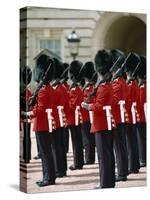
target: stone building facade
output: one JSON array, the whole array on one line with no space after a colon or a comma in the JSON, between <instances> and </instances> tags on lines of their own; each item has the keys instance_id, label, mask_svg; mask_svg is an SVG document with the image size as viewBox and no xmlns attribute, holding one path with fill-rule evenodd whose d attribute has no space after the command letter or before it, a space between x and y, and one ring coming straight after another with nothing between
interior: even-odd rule
<instances>
[{"instance_id":1,"label":"stone building facade","mask_svg":"<svg viewBox=\"0 0 150 200\"><path fill-rule=\"evenodd\" d=\"M33 58L44 48L48 48L61 57L63 61L67 62L71 62L72 58L70 55L69 46L66 38L71 32L74 27L77 33L81 40L79 47L79 53L78 57L82 62L86 62L88 60L93 60L94 56L98 49L105 48L119 48L126 52L132 51L136 51L137 53L146 54L146 15L144 14L109 12L82 10L56 9L52 8L27 7L20 10L20 29L21 43L20 47L21 59L21 65L26 64L32 67L34 66L34 62Z\"/></svg>"}]
</instances>

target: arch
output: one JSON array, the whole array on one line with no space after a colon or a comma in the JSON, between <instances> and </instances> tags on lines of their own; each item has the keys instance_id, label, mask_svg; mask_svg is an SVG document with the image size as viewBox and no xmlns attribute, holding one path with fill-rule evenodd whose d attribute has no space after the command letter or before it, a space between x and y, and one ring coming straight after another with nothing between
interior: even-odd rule
<instances>
[{"instance_id":1,"label":"arch","mask_svg":"<svg viewBox=\"0 0 150 200\"><path fill-rule=\"evenodd\" d=\"M97 23L96 28L94 34L94 51L92 52L96 53L98 49L106 48L110 49L114 48L118 48L122 50L126 53L132 51L145 55L146 53L146 22L145 15L141 14L142 15L138 14L118 13L110 13L110 12L101 15Z\"/></svg>"}]
</instances>

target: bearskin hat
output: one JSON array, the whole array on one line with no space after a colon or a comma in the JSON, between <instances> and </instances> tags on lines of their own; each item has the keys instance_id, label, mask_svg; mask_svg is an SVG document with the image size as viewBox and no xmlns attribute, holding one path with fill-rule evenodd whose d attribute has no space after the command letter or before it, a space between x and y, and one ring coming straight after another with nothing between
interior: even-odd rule
<instances>
[{"instance_id":1,"label":"bearskin hat","mask_svg":"<svg viewBox=\"0 0 150 200\"><path fill-rule=\"evenodd\" d=\"M31 67L25 66L22 71L22 79L24 84L27 85L31 82L32 76L32 72L30 68Z\"/></svg>"},{"instance_id":2,"label":"bearskin hat","mask_svg":"<svg viewBox=\"0 0 150 200\"><path fill-rule=\"evenodd\" d=\"M66 80L68 80L68 76L69 64L67 63L63 63L64 70L63 75L62 79L63 78Z\"/></svg>"},{"instance_id":3,"label":"bearskin hat","mask_svg":"<svg viewBox=\"0 0 150 200\"><path fill-rule=\"evenodd\" d=\"M107 71L108 73L111 67L112 67L113 61L111 52L108 50L102 49L104 50L99 50L96 55L95 58L96 70L103 75L107 73Z\"/></svg>"},{"instance_id":4,"label":"bearskin hat","mask_svg":"<svg viewBox=\"0 0 150 200\"><path fill-rule=\"evenodd\" d=\"M146 76L146 57L144 56L140 56L141 62L139 67L138 70L137 74L139 77L140 78L144 79Z\"/></svg>"},{"instance_id":5,"label":"bearskin hat","mask_svg":"<svg viewBox=\"0 0 150 200\"><path fill-rule=\"evenodd\" d=\"M125 71L131 74L133 74L133 73L137 66L140 61L140 56L138 54L134 53L129 53L126 60L125 61L124 66L125 64Z\"/></svg>"},{"instance_id":6,"label":"bearskin hat","mask_svg":"<svg viewBox=\"0 0 150 200\"><path fill-rule=\"evenodd\" d=\"M60 62L57 58L53 58L55 65L54 79L60 79L62 75L64 70L64 66L62 62Z\"/></svg>"},{"instance_id":7,"label":"bearskin hat","mask_svg":"<svg viewBox=\"0 0 150 200\"><path fill-rule=\"evenodd\" d=\"M43 54L37 59L36 64L34 71L34 80L37 82L43 81L45 85L46 84L48 83L53 79L55 70L55 65L54 61L51 57L44 54ZM43 79L44 77L44 81Z\"/></svg>"},{"instance_id":8,"label":"bearskin hat","mask_svg":"<svg viewBox=\"0 0 150 200\"><path fill-rule=\"evenodd\" d=\"M125 60L125 56L124 52L120 51L122 50L116 49L112 49L111 52L113 61L113 65L110 70L110 72L115 72L120 68L121 68L122 65Z\"/></svg>"},{"instance_id":9,"label":"bearskin hat","mask_svg":"<svg viewBox=\"0 0 150 200\"><path fill-rule=\"evenodd\" d=\"M71 79L77 81L78 83L81 79L83 74L83 66L82 62L81 62L77 60L71 62L69 70L70 76Z\"/></svg>"},{"instance_id":10,"label":"bearskin hat","mask_svg":"<svg viewBox=\"0 0 150 200\"><path fill-rule=\"evenodd\" d=\"M84 65L84 77L88 79L89 80L91 80L93 76L93 75L95 72L94 67L94 63L92 62L86 62Z\"/></svg>"}]
</instances>

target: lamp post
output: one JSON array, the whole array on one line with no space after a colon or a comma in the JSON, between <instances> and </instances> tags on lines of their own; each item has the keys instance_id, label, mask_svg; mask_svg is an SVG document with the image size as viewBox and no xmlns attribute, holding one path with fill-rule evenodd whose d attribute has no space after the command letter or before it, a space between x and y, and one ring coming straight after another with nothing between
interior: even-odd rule
<instances>
[{"instance_id":1,"label":"lamp post","mask_svg":"<svg viewBox=\"0 0 150 200\"><path fill-rule=\"evenodd\" d=\"M80 39L78 35L76 33L74 29L69 35L68 34L67 40L69 44L70 50L70 54L73 58L73 60L75 60L78 54L78 49L80 41Z\"/></svg>"}]
</instances>

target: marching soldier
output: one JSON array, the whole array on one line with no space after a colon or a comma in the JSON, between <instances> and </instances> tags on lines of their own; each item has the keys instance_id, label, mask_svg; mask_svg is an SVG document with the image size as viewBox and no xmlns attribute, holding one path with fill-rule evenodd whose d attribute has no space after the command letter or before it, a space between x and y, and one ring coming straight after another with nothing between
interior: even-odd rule
<instances>
[{"instance_id":1,"label":"marching soldier","mask_svg":"<svg viewBox=\"0 0 150 200\"><path fill-rule=\"evenodd\" d=\"M21 111L28 112L30 108L28 106L28 102L30 98L32 95L31 91L28 86L30 84L32 77L32 73L31 69L27 66L26 65L23 69L22 74L21 73L22 77L21 76L23 83L23 90L20 95L21 96L20 103L20 107ZM23 126L23 130L24 134L23 139L23 158L25 163L29 163L31 159L31 138L30 134L31 120L27 117L23 117L22 115Z\"/></svg>"},{"instance_id":2,"label":"marching soldier","mask_svg":"<svg viewBox=\"0 0 150 200\"><path fill-rule=\"evenodd\" d=\"M96 69L98 72L98 80L99 82L97 88L95 100L95 103L89 104L88 104L84 102L83 101L82 106L86 109L94 112L93 119L93 123L91 127L91 132L96 134L95 135L96 145L98 157L99 165L100 182L100 186L97 188L108 188L115 187L115 162L113 148L113 138L112 125L113 127L112 120L112 115L111 110L113 98L113 92L112 87L110 81L110 73L109 71L112 65L112 60L111 56L109 52L105 50L99 50L95 58Z\"/></svg>"},{"instance_id":3,"label":"marching soldier","mask_svg":"<svg viewBox=\"0 0 150 200\"><path fill-rule=\"evenodd\" d=\"M83 167L84 162L83 159L83 147L82 140L81 125L82 121L81 110L82 92L80 86L80 73L82 69L82 63L79 61L75 60L70 64L69 73L70 78L72 82L72 84L69 91L69 113L68 118L69 128L71 133L73 152L73 165L69 166L70 170L75 170L84 168Z\"/></svg>"},{"instance_id":4,"label":"marching soldier","mask_svg":"<svg viewBox=\"0 0 150 200\"><path fill-rule=\"evenodd\" d=\"M92 134L90 133L91 125L93 122L93 113L92 111L88 111L84 108L82 108L81 113L82 111L83 123L81 126L82 133L83 139L83 146L85 150L85 160L84 164L94 164L95 160L95 139L94 134ZM93 91L94 87L94 80L96 83L96 81L97 75L94 69L94 65L93 62L86 62L84 66L84 76L85 84L83 88L83 101L85 101L90 93ZM89 103L94 103L94 97L95 96L91 97Z\"/></svg>"},{"instance_id":5,"label":"marching soldier","mask_svg":"<svg viewBox=\"0 0 150 200\"><path fill-rule=\"evenodd\" d=\"M111 69L112 76L113 100L113 115L115 119L116 125L116 129L114 129L114 148L116 157L117 167L117 172L116 181L125 181L127 180L128 170L128 157L126 139L126 124L125 126L126 120L126 111L125 106L127 96L126 93L126 87L124 83L124 79L121 72L119 74L119 70L125 59L125 56L123 52L117 49L115 49L111 50L114 64Z\"/></svg>"},{"instance_id":6,"label":"marching soldier","mask_svg":"<svg viewBox=\"0 0 150 200\"><path fill-rule=\"evenodd\" d=\"M137 126L138 126L139 140L139 149L140 163L140 167L142 167L146 166L146 58L144 56L140 56L141 60L141 64L138 69L137 72L137 76L139 91L137 109L140 115L140 120Z\"/></svg>"},{"instance_id":7,"label":"marching soldier","mask_svg":"<svg viewBox=\"0 0 150 200\"><path fill-rule=\"evenodd\" d=\"M129 152L129 158L128 156L129 166L128 173L138 173L140 168L139 157L138 147L137 134L137 122L139 122L139 116L137 112L137 98L138 100L137 85L134 76L134 72L136 68L140 63L140 57L135 53L131 53L128 55L128 59L126 61L125 66L126 68L125 69L127 77L128 88L127 93L128 91L127 106L128 119L127 128L127 136Z\"/></svg>"},{"instance_id":8,"label":"marching soldier","mask_svg":"<svg viewBox=\"0 0 150 200\"><path fill-rule=\"evenodd\" d=\"M56 176L58 177L62 177L66 176L67 166L66 149L64 139L64 129L67 125L66 111L67 103L67 94L65 89L62 85L60 81L61 81L61 77L63 73L64 70L63 65L64 64L57 60L59 59L54 58L55 65L55 69L54 78L53 82L51 83L54 90L54 94L53 98L55 99L55 108L54 113L55 111L54 118L56 122L56 130L55 130L53 135L52 136L53 144L52 142L53 151L55 156L55 160Z\"/></svg>"},{"instance_id":9,"label":"marching soldier","mask_svg":"<svg viewBox=\"0 0 150 200\"><path fill-rule=\"evenodd\" d=\"M54 92L50 84L49 84L53 77L54 71L54 63L52 59L48 56L43 54L37 60L36 66L35 69L35 80L40 84L31 100L32 103L36 100L33 108L32 111L26 113L26 115L31 117L32 118L34 127L33 130L36 133L39 145L39 147L42 163L43 176L43 180L41 181L37 181L36 184L40 187L51 185L55 184L55 174L54 163L51 146L51 134L53 134L54 124L53 117L54 97L53 99L54 93Z\"/></svg>"}]
</instances>

